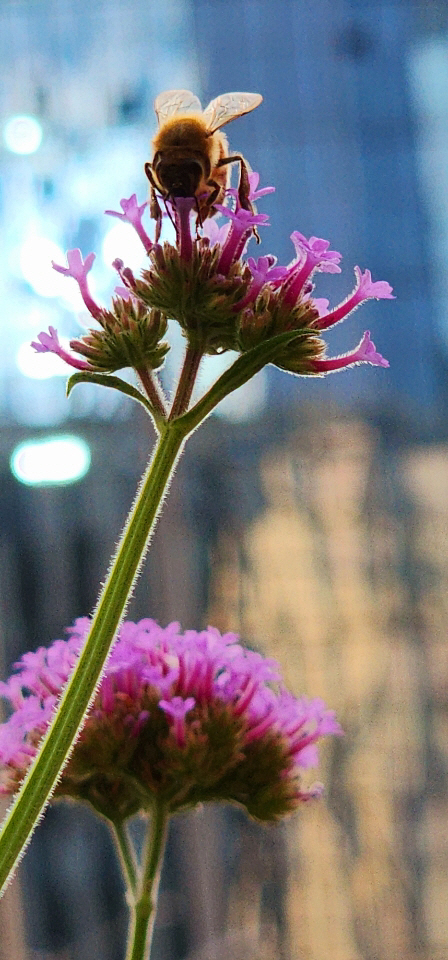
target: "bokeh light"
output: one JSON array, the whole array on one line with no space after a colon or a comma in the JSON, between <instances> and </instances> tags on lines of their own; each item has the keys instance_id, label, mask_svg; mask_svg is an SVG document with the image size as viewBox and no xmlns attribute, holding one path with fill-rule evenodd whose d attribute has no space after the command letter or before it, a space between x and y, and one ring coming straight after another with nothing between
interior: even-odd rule
<instances>
[{"instance_id":1,"label":"bokeh light","mask_svg":"<svg viewBox=\"0 0 448 960\"><path fill-rule=\"evenodd\" d=\"M68 373L67 363L55 354L51 353L37 353L31 345L31 341L24 341L19 347L16 356L17 367L22 374L28 378L41 380L48 379L54 376L62 376L67 377ZM69 341L67 338L59 337L59 341L64 349L69 350Z\"/></svg>"},{"instance_id":2,"label":"bokeh light","mask_svg":"<svg viewBox=\"0 0 448 960\"><path fill-rule=\"evenodd\" d=\"M21 443L13 452L10 462L11 469L14 476L22 483L33 486L44 486L69 484L81 479L89 470L91 459L90 448L84 440L78 437L67 435L61 436L48 436L43 439L31 440Z\"/></svg>"},{"instance_id":3,"label":"bokeh light","mask_svg":"<svg viewBox=\"0 0 448 960\"><path fill-rule=\"evenodd\" d=\"M102 245L102 255L104 263L110 267L113 261L117 258L122 259L127 266L134 270L138 270L144 266L146 259L146 253L142 243L134 229L130 224L118 221L110 228L104 237Z\"/></svg>"},{"instance_id":4,"label":"bokeh light","mask_svg":"<svg viewBox=\"0 0 448 960\"><path fill-rule=\"evenodd\" d=\"M66 256L58 244L46 237L35 234L29 236L22 245L20 251L20 266L23 277L36 293L41 296L48 297L66 296L68 283L67 278L55 271L52 266L52 260L63 266L66 262Z\"/></svg>"},{"instance_id":5,"label":"bokeh light","mask_svg":"<svg viewBox=\"0 0 448 960\"><path fill-rule=\"evenodd\" d=\"M17 115L10 118L5 124L3 134L6 147L13 153L24 155L31 154L37 151L42 141L43 133L41 125L35 117L28 115Z\"/></svg>"}]
</instances>

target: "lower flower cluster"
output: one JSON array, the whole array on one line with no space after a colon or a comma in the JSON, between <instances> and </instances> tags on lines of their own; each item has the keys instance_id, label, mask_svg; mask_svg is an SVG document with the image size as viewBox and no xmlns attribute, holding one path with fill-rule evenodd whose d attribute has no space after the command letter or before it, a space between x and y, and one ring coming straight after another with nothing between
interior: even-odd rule
<instances>
[{"instance_id":1,"label":"lower flower cluster","mask_svg":"<svg viewBox=\"0 0 448 960\"><path fill-rule=\"evenodd\" d=\"M62 774L54 795L86 800L101 814L116 823L151 805L156 797L172 812L204 801L217 800L239 804L260 821L274 821L295 810L301 802L320 795L322 788L318 783L306 790L302 782L302 771L317 764L317 741L324 735L342 733L333 712L319 699L296 698L283 687L278 663L242 646L234 633L221 635L217 629L181 632L178 622L162 628L154 621L146 618L137 623L124 622L111 653L93 705L69 761ZM88 632L91 620L82 617L68 630L69 638L24 655L16 665L17 671L6 683L0 683L0 694L9 701L12 713L0 727L0 793L15 793L25 775Z\"/></svg>"}]
</instances>

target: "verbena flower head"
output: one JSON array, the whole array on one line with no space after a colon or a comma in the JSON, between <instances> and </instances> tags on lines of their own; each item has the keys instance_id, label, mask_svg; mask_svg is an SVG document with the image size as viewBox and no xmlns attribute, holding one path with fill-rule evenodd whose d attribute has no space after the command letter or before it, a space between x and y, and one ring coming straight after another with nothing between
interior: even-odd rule
<instances>
[{"instance_id":1,"label":"verbena flower head","mask_svg":"<svg viewBox=\"0 0 448 960\"><path fill-rule=\"evenodd\" d=\"M88 801L99 813L117 822L151 805L156 797L172 812L208 800L226 801L239 804L258 820L273 821L295 810L301 802L321 794L321 786L303 787L302 772L318 764L317 743L322 736L342 733L333 712L319 699L296 698L283 687L278 663L242 646L234 633L221 634L215 629L181 632L178 622L163 628L148 618L137 623L124 622L111 653L93 705L54 795ZM11 716L0 727L0 793L14 793L22 781L89 630L90 620L82 617L68 631L68 640L57 640L50 646L24 655L16 665L17 671L0 689L0 694L10 702Z\"/></svg>"},{"instance_id":2,"label":"verbena flower head","mask_svg":"<svg viewBox=\"0 0 448 960\"><path fill-rule=\"evenodd\" d=\"M68 251L68 267L54 265L56 270L76 280L87 308L101 329L93 329L85 336L71 342L71 348L83 357L82 361L62 350L55 330L40 334L34 345L38 352L48 350L57 353L73 366L85 371L112 372L124 366L154 370L161 366L169 346L163 339L168 318L178 322L186 339L202 355L234 350L243 354L262 343L289 332L298 332L282 349L276 341L267 361L298 375L321 375L360 363L389 366L369 339L370 349L364 349L366 334L355 349L340 357L327 358L323 332L343 320L363 302L369 299L392 299L392 287L385 281L372 281L370 271L355 267L356 287L342 304L331 310L327 301L314 296L314 283L318 272L340 273L341 254L329 248L329 242L319 237L306 237L297 230L291 234L296 256L289 265L276 265L276 258L268 253L256 259L246 254L248 244L269 222L268 214L256 212L251 203L273 191L272 187L258 189L259 175L250 173L250 210L240 206L237 189L228 189L225 205L216 204L214 210L225 222L219 226L215 217L206 218L204 225L198 222L196 198L179 198L166 204L167 215L172 219L176 232L176 243L153 243L143 225L146 203L138 204L136 194L120 201L122 212L110 211L106 213L130 223L137 231L148 257L148 267L137 277L120 260L114 261L121 283L109 310L99 306L90 294L86 277L93 265L94 255L90 253L84 261L79 251Z\"/></svg>"}]
</instances>

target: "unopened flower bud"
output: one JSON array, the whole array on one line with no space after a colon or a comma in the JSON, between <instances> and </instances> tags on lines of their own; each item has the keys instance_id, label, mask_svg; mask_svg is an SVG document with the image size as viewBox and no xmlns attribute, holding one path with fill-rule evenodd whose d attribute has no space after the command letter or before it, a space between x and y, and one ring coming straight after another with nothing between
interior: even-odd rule
<instances>
[{"instance_id":1,"label":"unopened flower bud","mask_svg":"<svg viewBox=\"0 0 448 960\"><path fill-rule=\"evenodd\" d=\"M155 370L163 364L165 356L169 348L169 344L162 340L167 330L166 318L157 310L148 310L143 304L132 297L125 299L116 296L112 302L112 310L103 310L101 317L102 330L91 330L81 338L70 341L71 348L86 358L94 371L111 372L127 367L138 369L142 366Z\"/></svg>"}]
</instances>

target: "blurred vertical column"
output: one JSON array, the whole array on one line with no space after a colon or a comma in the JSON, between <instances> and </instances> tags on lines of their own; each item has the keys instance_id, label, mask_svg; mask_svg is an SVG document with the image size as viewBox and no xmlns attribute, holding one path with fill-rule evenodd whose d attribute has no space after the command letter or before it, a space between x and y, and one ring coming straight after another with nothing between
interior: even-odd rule
<instances>
[{"instance_id":1,"label":"blurred vertical column","mask_svg":"<svg viewBox=\"0 0 448 960\"><path fill-rule=\"evenodd\" d=\"M407 66L415 126L418 167L422 185L427 223L430 256L429 271L429 281L434 307L434 316L442 348L440 359L443 374L442 401L445 408L447 399L446 372L448 361L448 39L445 3L435 2L429 9L422 3L421 19L426 29L416 36L408 52Z\"/></svg>"},{"instance_id":2,"label":"blurred vertical column","mask_svg":"<svg viewBox=\"0 0 448 960\"><path fill-rule=\"evenodd\" d=\"M447 944L443 905L446 901L446 848L440 841L447 809L442 797L446 778L446 752L442 733L446 728L446 698L436 677L445 657L435 627L441 621L446 565L446 511L439 498L446 474L446 447L420 452L409 447L397 454L381 447L378 435L359 420L338 419L322 424L315 418L265 457L262 467L267 509L247 529L240 545L221 537L220 567L216 567L212 619L222 628L239 630L246 639L280 660L288 685L297 693L322 696L337 712L347 736L323 747L320 775L327 786L327 798L300 811L288 827L290 873L285 894L292 958L311 955L318 960L339 960L401 956L414 960L445 955ZM430 532L435 523L439 531L433 548Z\"/></svg>"},{"instance_id":3,"label":"blurred vertical column","mask_svg":"<svg viewBox=\"0 0 448 960\"><path fill-rule=\"evenodd\" d=\"M327 238L343 253L344 274L339 278L318 277L318 295L329 295L332 303L348 295L353 281L352 264L370 268L374 279L387 279L396 287L397 299L389 311L371 303L328 337L332 353L345 352L370 323L383 353L391 361L392 375L361 377L358 370L315 384L298 384L271 371L272 390L276 399L293 403L322 399L395 411L407 419L431 425L443 385L439 382L440 338L436 325L430 280L430 253L416 146L412 94L409 83L409 56L421 28L417 5L409 0L381 0L368 4L360 0L284 0L276 5L267 0L230 0L225 4L211 0L195 0L193 5L201 82L208 97L230 89L247 89L261 92L265 100L258 110L228 127L229 142L246 155L252 167L261 172L263 182L276 185L277 194L262 201L262 207L272 213L272 228L263 232L261 253L270 250L288 263L294 251L288 237L293 229Z\"/></svg>"},{"instance_id":4,"label":"blurred vertical column","mask_svg":"<svg viewBox=\"0 0 448 960\"><path fill-rule=\"evenodd\" d=\"M0 901L0 928L1 932L0 943L0 960L28 960L29 954L26 944L24 932L24 922L23 907L20 884L16 882L9 887ZM4 816L8 807L7 803L3 801L0 805L0 818Z\"/></svg>"},{"instance_id":5,"label":"blurred vertical column","mask_svg":"<svg viewBox=\"0 0 448 960\"><path fill-rule=\"evenodd\" d=\"M23 906L21 884L17 881L10 885L0 900L0 960L28 960L29 955L25 939ZM6 813L10 804L10 798L1 797L0 802L0 823ZM2 646L0 642L0 676L5 676L5 667L2 655ZM0 709L0 723L4 718Z\"/></svg>"}]
</instances>

